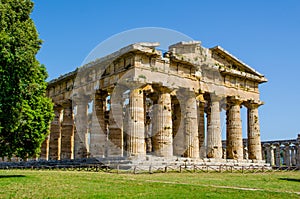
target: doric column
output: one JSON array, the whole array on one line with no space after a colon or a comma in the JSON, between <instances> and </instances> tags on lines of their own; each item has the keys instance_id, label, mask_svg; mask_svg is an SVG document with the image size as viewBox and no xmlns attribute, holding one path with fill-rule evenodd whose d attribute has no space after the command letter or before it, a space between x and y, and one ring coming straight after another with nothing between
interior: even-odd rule
<instances>
[{"instance_id":1,"label":"doric column","mask_svg":"<svg viewBox=\"0 0 300 199\"><path fill-rule=\"evenodd\" d=\"M234 98L229 98L228 100L227 109L226 116L227 114L226 120L227 118L227 128L226 151L226 155L227 159L235 159L242 160L243 158L243 149L242 130L242 126L240 112L240 106L242 102L238 99Z\"/></svg>"},{"instance_id":2,"label":"doric column","mask_svg":"<svg viewBox=\"0 0 300 199\"><path fill-rule=\"evenodd\" d=\"M144 94L142 89L135 89L130 92L129 101L129 106L127 135L127 139L128 145L127 149L129 156L144 156L146 155L145 144L145 131L144 100Z\"/></svg>"},{"instance_id":3,"label":"doric column","mask_svg":"<svg viewBox=\"0 0 300 199\"><path fill-rule=\"evenodd\" d=\"M208 114L208 118L210 121L208 122L207 131L207 157L210 158L217 158L221 159L222 157L222 142L221 138L220 119L220 102L219 102L221 98L214 95L211 95L210 109Z\"/></svg>"},{"instance_id":4,"label":"doric column","mask_svg":"<svg viewBox=\"0 0 300 199\"><path fill-rule=\"evenodd\" d=\"M51 123L50 131L50 135L49 152L49 160L60 160L61 150L61 120L60 122L62 111L62 107L58 106L55 106L54 109L54 115L55 113L54 119Z\"/></svg>"},{"instance_id":5,"label":"doric column","mask_svg":"<svg viewBox=\"0 0 300 199\"><path fill-rule=\"evenodd\" d=\"M108 143L107 148L108 146L108 156L111 157L122 157L123 155L123 149L124 145L123 136L123 104L122 93L116 92L110 96L110 103L109 122Z\"/></svg>"},{"instance_id":6,"label":"doric column","mask_svg":"<svg viewBox=\"0 0 300 199\"><path fill-rule=\"evenodd\" d=\"M184 128L185 136L184 134L185 146L185 155L186 157L197 158L199 157L199 144L198 129L197 108L197 103L196 98L194 92L188 91L184 91L185 101L184 99L183 107L183 111L182 111L184 118Z\"/></svg>"},{"instance_id":7,"label":"doric column","mask_svg":"<svg viewBox=\"0 0 300 199\"><path fill-rule=\"evenodd\" d=\"M205 137L205 122L204 117L205 101L202 93L197 96L198 107L197 111L198 121L198 130L199 148L200 158L202 158L206 157Z\"/></svg>"},{"instance_id":8,"label":"doric column","mask_svg":"<svg viewBox=\"0 0 300 199\"><path fill-rule=\"evenodd\" d=\"M247 109L248 122L247 120L248 126L248 145L249 155L249 159L256 160L262 160L261 144L260 133L260 129L258 111L258 107L263 104L261 103L256 103L252 101L249 101L246 103L245 104L248 110Z\"/></svg>"},{"instance_id":9,"label":"doric column","mask_svg":"<svg viewBox=\"0 0 300 199\"><path fill-rule=\"evenodd\" d=\"M172 124L171 103L171 98L170 94L168 90L161 87L158 91L158 96L157 105L155 105L156 108L154 118L155 118L155 122L153 123L154 127L153 144L154 151L157 156L168 157L174 156L173 155L173 147L172 128Z\"/></svg>"},{"instance_id":10,"label":"doric column","mask_svg":"<svg viewBox=\"0 0 300 199\"><path fill-rule=\"evenodd\" d=\"M93 103L92 124L92 126L90 134L90 153L92 157L104 157L105 155L105 149L107 138L107 126L105 120L105 108L107 93L103 92L96 92L94 96Z\"/></svg>"},{"instance_id":11,"label":"doric column","mask_svg":"<svg viewBox=\"0 0 300 199\"><path fill-rule=\"evenodd\" d=\"M272 144L275 146L275 165L278 167L280 167L280 145L281 144L277 143Z\"/></svg>"},{"instance_id":12,"label":"doric column","mask_svg":"<svg viewBox=\"0 0 300 199\"><path fill-rule=\"evenodd\" d=\"M266 158L267 164L268 162L271 166L274 165L274 150L272 145L268 143L265 143L264 145L266 152Z\"/></svg>"},{"instance_id":13,"label":"doric column","mask_svg":"<svg viewBox=\"0 0 300 199\"><path fill-rule=\"evenodd\" d=\"M72 108L72 102L68 100L63 103L63 118L61 130L61 159L73 159L74 157L74 118Z\"/></svg>"},{"instance_id":14,"label":"doric column","mask_svg":"<svg viewBox=\"0 0 300 199\"><path fill-rule=\"evenodd\" d=\"M176 156L181 156L183 155L185 151L184 140L184 118L182 114L182 108L180 105L183 100L183 99L180 98L182 95L177 94L175 98L174 96L172 100L173 114L172 122L173 132L173 154Z\"/></svg>"},{"instance_id":15,"label":"doric column","mask_svg":"<svg viewBox=\"0 0 300 199\"><path fill-rule=\"evenodd\" d=\"M296 165L299 169L300 167L300 143L296 142L298 143L295 143L296 153Z\"/></svg>"},{"instance_id":16,"label":"doric column","mask_svg":"<svg viewBox=\"0 0 300 199\"><path fill-rule=\"evenodd\" d=\"M88 101L89 99L85 96L81 96L76 99L76 103L77 109L75 117L76 132L75 130L74 135L74 158L86 158L88 155L89 150L88 145Z\"/></svg>"},{"instance_id":17,"label":"doric column","mask_svg":"<svg viewBox=\"0 0 300 199\"><path fill-rule=\"evenodd\" d=\"M48 135L45 139L43 143L42 142L41 151L40 159L48 160L49 158L49 144L50 140L49 139L50 135Z\"/></svg>"},{"instance_id":18,"label":"doric column","mask_svg":"<svg viewBox=\"0 0 300 199\"><path fill-rule=\"evenodd\" d=\"M296 166L296 147L295 146L291 146L290 150L291 148L291 166Z\"/></svg>"},{"instance_id":19,"label":"doric column","mask_svg":"<svg viewBox=\"0 0 300 199\"><path fill-rule=\"evenodd\" d=\"M249 147L245 146L243 148L243 156L245 160L248 160L248 148Z\"/></svg>"},{"instance_id":20,"label":"doric column","mask_svg":"<svg viewBox=\"0 0 300 199\"><path fill-rule=\"evenodd\" d=\"M291 166L290 153L290 144L288 143L283 143L284 145L284 152L285 156L284 154L284 160L285 164L287 167Z\"/></svg>"}]
</instances>

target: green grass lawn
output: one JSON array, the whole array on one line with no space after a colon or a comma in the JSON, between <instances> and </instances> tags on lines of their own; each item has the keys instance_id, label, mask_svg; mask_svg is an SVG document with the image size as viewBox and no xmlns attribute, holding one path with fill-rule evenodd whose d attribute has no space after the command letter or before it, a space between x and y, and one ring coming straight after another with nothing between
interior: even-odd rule
<instances>
[{"instance_id":1,"label":"green grass lawn","mask_svg":"<svg viewBox=\"0 0 300 199\"><path fill-rule=\"evenodd\" d=\"M195 198L292 198L300 198L300 172L284 172L250 173L246 174L238 173L166 173L144 174L116 174L100 172L68 171L45 171L17 170L0 170L0 198Z\"/></svg>"}]
</instances>

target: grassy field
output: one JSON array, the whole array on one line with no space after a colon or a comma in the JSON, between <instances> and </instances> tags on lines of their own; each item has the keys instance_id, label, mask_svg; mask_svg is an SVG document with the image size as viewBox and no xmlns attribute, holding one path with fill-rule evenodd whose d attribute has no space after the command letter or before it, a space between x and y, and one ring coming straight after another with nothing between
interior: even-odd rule
<instances>
[{"instance_id":1,"label":"grassy field","mask_svg":"<svg viewBox=\"0 0 300 199\"><path fill-rule=\"evenodd\" d=\"M0 198L195 198L287 198L300 198L300 172L277 172L244 174L238 173L167 173L145 174L116 174L100 172L68 171L42 171L20 170L0 170Z\"/></svg>"}]
</instances>

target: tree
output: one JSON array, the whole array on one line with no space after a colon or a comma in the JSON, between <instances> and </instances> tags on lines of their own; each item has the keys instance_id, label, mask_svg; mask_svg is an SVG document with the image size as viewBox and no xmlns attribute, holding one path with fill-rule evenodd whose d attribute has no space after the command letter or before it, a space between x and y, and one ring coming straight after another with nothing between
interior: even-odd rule
<instances>
[{"instance_id":1,"label":"tree","mask_svg":"<svg viewBox=\"0 0 300 199\"><path fill-rule=\"evenodd\" d=\"M14 156L20 157L24 159L31 157L39 153L41 145L49 133L49 128L50 122L53 118L53 105L50 99L46 97L46 92L47 84L46 80L47 76L46 68L36 60L36 55L41 46L42 41L40 40L34 23L30 16L34 3L30 0L0 0L0 157L6 157L10 158Z\"/></svg>"}]
</instances>

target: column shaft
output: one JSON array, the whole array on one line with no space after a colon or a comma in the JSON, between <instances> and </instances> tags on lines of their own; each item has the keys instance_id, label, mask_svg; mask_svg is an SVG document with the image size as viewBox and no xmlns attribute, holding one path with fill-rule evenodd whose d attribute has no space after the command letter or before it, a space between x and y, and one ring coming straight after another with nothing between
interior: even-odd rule
<instances>
[{"instance_id":1,"label":"column shaft","mask_svg":"<svg viewBox=\"0 0 300 199\"><path fill-rule=\"evenodd\" d=\"M42 144L41 148L41 152L40 159L48 160L49 158L49 144L50 140L49 139L50 135L48 136L47 136Z\"/></svg>"},{"instance_id":2,"label":"column shaft","mask_svg":"<svg viewBox=\"0 0 300 199\"><path fill-rule=\"evenodd\" d=\"M107 137L107 126L105 120L105 104L106 94L104 93L95 93L93 104L94 104L92 116L92 126L90 134L90 155L93 157L105 157L105 149Z\"/></svg>"},{"instance_id":3,"label":"column shaft","mask_svg":"<svg viewBox=\"0 0 300 199\"><path fill-rule=\"evenodd\" d=\"M157 156L168 157L173 156L173 148L172 129L172 125L171 104L171 98L170 94L165 91L161 91L158 96L158 100L155 111L156 115L154 115L155 119L155 123L153 123L155 132L154 130L153 145L154 151Z\"/></svg>"},{"instance_id":4,"label":"column shaft","mask_svg":"<svg viewBox=\"0 0 300 199\"><path fill-rule=\"evenodd\" d=\"M54 119L51 123L50 131L50 135L49 152L49 159L52 160L60 160L61 150L61 120L60 122L62 112L62 108L60 107L54 107L54 115L55 113Z\"/></svg>"},{"instance_id":5,"label":"column shaft","mask_svg":"<svg viewBox=\"0 0 300 199\"><path fill-rule=\"evenodd\" d=\"M220 125L220 109L219 98L212 96L212 98L210 104L210 110L208 114L208 118L209 120L207 128L208 128L207 133L207 157L210 158L217 158L221 159L223 151L222 150L221 132Z\"/></svg>"},{"instance_id":6,"label":"column shaft","mask_svg":"<svg viewBox=\"0 0 300 199\"><path fill-rule=\"evenodd\" d=\"M183 112L184 118L184 130L185 134L184 138L185 142L185 156L188 157L195 158L199 157L199 143L198 130L197 109L197 103L194 92L186 92L185 94L186 98L184 102L184 108Z\"/></svg>"},{"instance_id":7,"label":"column shaft","mask_svg":"<svg viewBox=\"0 0 300 199\"><path fill-rule=\"evenodd\" d=\"M202 158L206 157L205 137L205 123L204 114L205 102L202 94L198 96L198 130L199 148L200 158Z\"/></svg>"},{"instance_id":8,"label":"column shaft","mask_svg":"<svg viewBox=\"0 0 300 199\"><path fill-rule=\"evenodd\" d=\"M74 119L72 109L72 103L69 101L63 104L64 109L63 114L63 118L61 132L61 159L73 159L74 157Z\"/></svg>"},{"instance_id":9,"label":"column shaft","mask_svg":"<svg viewBox=\"0 0 300 199\"><path fill-rule=\"evenodd\" d=\"M284 149L285 157L284 155L285 161L285 163L287 167L291 166L291 161L290 157L291 159L290 152L290 144L288 143L284 143L285 147Z\"/></svg>"},{"instance_id":10,"label":"column shaft","mask_svg":"<svg viewBox=\"0 0 300 199\"><path fill-rule=\"evenodd\" d=\"M86 158L88 155L89 150L88 145L88 99L85 97L81 97L76 100L77 107L77 111L75 117L76 130L74 134L74 154L75 158Z\"/></svg>"},{"instance_id":11,"label":"column shaft","mask_svg":"<svg viewBox=\"0 0 300 199\"><path fill-rule=\"evenodd\" d=\"M113 157L122 157L123 155L123 148L124 144L123 137L123 103L121 93L115 93L115 95L111 95L110 103L109 122L108 143L107 145L108 149L108 156Z\"/></svg>"},{"instance_id":12,"label":"column shaft","mask_svg":"<svg viewBox=\"0 0 300 199\"><path fill-rule=\"evenodd\" d=\"M235 159L242 160L243 158L243 149L242 130L242 126L240 114L240 107L241 101L235 100L231 100L230 98L228 105L228 109L226 113L227 115L227 126L226 155L227 159Z\"/></svg>"},{"instance_id":13,"label":"column shaft","mask_svg":"<svg viewBox=\"0 0 300 199\"><path fill-rule=\"evenodd\" d=\"M250 103L247 105L248 111L247 110L248 122L248 145L249 155L249 159L262 160L261 144L260 133L260 129L258 113L258 107L261 105L259 104Z\"/></svg>"},{"instance_id":14,"label":"column shaft","mask_svg":"<svg viewBox=\"0 0 300 199\"><path fill-rule=\"evenodd\" d=\"M127 133L129 134L127 135L128 141L128 152L130 156L144 156L146 155L145 144L145 126L144 99L144 95L143 90L139 89L135 89L131 91L130 96L129 104L128 125Z\"/></svg>"},{"instance_id":15,"label":"column shaft","mask_svg":"<svg viewBox=\"0 0 300 199\"><path fill-rule=\"evenodd\" d=\"M175 96L177 97L176 99L172 100L173 108L173 118L172 122L173 130L173 154L176 156L181 156L183 155L185 151L184 140L184 118L182 115L182 111L181 111L183 107L180 106L182 100L177 98L179 98L179 95Z\"/></svg>"}]
</instances>

